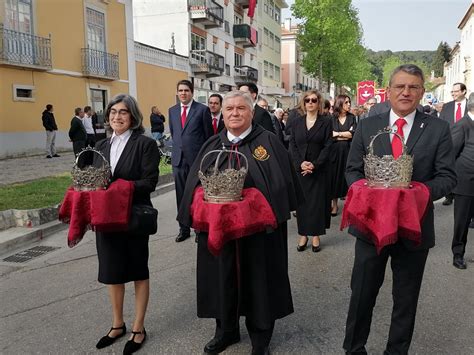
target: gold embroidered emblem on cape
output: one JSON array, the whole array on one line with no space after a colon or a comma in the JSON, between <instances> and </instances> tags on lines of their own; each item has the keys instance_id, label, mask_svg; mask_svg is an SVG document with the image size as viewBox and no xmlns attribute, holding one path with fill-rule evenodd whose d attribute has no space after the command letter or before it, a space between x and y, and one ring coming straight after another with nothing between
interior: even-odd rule
<instances>
[{"instance_id":1,"label":"gold embroidered emblem on cape","mask_svg":"<svg viewBox=\"0 0 474 355\"><path fill-rule=\"evenodd\" d=\"M270 156L266 150L262 145L261 145L254 149L253 156L254 158L260 161L267 161Z\"/></svg>"}]
</instances>

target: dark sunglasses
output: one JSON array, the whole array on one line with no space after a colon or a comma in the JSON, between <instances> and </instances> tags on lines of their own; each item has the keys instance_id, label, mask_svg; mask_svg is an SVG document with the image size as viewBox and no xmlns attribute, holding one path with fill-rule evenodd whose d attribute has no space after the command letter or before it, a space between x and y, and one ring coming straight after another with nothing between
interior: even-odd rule
<instances>
[{"instance_id":1,"label":"dark sunglasses","mask_svg":"<svg viewBox=\"0 0 474 355\"><path fill-rule=\"evenodd\" d=\"M318 99L314 98L305 98L304 101L306 103L312 102L313 103L317 103L318 101Z\"/></svg>"}]
</instances>

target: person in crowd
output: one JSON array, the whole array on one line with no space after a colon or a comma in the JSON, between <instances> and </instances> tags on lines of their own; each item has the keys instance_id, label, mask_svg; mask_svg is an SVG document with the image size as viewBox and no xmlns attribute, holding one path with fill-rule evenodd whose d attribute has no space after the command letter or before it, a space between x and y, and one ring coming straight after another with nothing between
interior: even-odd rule
<instances>
[{"instance_id":1,"label":"person in crowd","mask_svg":"<svg viewBox=\"0 0 474 355\"><path fill-rule=\"evenodd\" d=\"M289 112L288 110L284 110L282 117L281 123L283 124L283 128L286 132L286 128L289 117Z\"/></svg>"},{"instance_id":2,"label":"person in crowd","mask_svg":"<svg viewBox=\"0 0 474 355\"><path fill-rule=\"evenodd\" d=\"M320 236L325 234L330 225L330 189L331 167L329 161L329 157L332 141L332 123L330 117L322 115L322 96L318 91L312 90L304 93L302 97L302 109L306 115L295 121L290 140L290 151L294 165L299 175L299 180L305 195L306 202L300 205L296 211L298 232L300 236L297 251L305 251L310 236L312 238L312 251L317 252L321 251L320 242Z\"/></svg>"},{"instance_id":3,"label":"person in crowd","mask_svg":"<svg viewBox=\"0 0 474 355\"><path fill-rule=\"evenodd\" d=\"M177 208L179 209L189 171L199 151L206 140L214 134L211 115L209 108L193 99L194 89L193 83L188 80L182 80L177 83L177 92L179 103L169 109L169 119L170 131L173 142L171 163L173 168L173 173L175 185ZM181 242L190 237L190 228L180 224L179 234L174 241Z\"/></svg>"},{"instance_id":4,"label":"person in crowd","mask_svg":"<svg viewBox=\"0 0 474 355\"><path fill-rule=\"evenodd\" d=\"M267 100L263 98L259 98L256 104L265 110L270 114L271 119L273 128L273 132L275 133L282 144L284 139L283 133L277 117L276 116L274 111L272 112L269 111L269 105Z\"/></svg>"},{"instance_id":5,"label":"person in crowd","mask_svg":"<svg viewBox=\"0 0 474 355\"><path fill-rule=\"evenodd\" d=\"M92 121L95 133L96 138L96 142L107 137L106 135L103 116L102 115L102 109L98 114L93 108L91 112ZM100 118L99 116L100 113Z\"/></svg>"},{"instance_id":6,"label":"person in crowd","mask_svg":"<svg viewBox=\"0 0 474 355\"><path fill-rule=\"evenodd\" d=\"M350 96L345 95L338 95L335 100L334 111L332 119L332 135L333 141L331 155L332 177L332 198L331 215L336 217L338 210L338 199L346 196L348 189L345 177L345 170L349 151L352 138L357 126L356 117L350 112L351 104Z\"/></svg>"},{"instance_id":7,"label":"person in crowd","mask_svg":"<svg viewBox=\"0 0 474 355\"><path fill-rule=\"evenodd\" d=\"M82 108L79 107L74 110L75 115L72 119L70 124L70 128L68 134L71 141L73 145L73 150L76 157L86 146L87 138L87 134L83 124L82 119L84 116L84 112Z\"/></svg>"},{"instance_id":8,"label":"person in crowd","mask_svg":"<svg viewBox=\"0 0 474 355\"><path fill-rule=\"evenodd\" d=\"M94 147L96 142L95 135L95 131L92 120L92 110L91 106L85 106L84 109L84 115L82 121L87 134L86 146Z\"/></svg>"},{"instance_id":9,"label":"person in crowd","mask_svg":"<svg viewBox=\"0 0 474 355\"><path fill-rule=\"evenodd\" d=\"M250 82L248 83L244 83L239 85L238 87L240 91L251 93L250 94L254 102L254 119L256 123L260 125L265 129L276 134L272 119L269 112L265 109L257 105L258 97L258 88L256 84ZM268 109L268 102L267 107Z\"/></svg>"},{"instance_id":10,"label":"person in crowd","mask_svg":"<svg viewBox=\"0 0 474 355\"><path fill-rule=\"evenodd\" d=\"M393 309L385 354L408 354L415 325L416 310L426 261L429 250L435 243L433 206L432 201L439 199L454 187L456 183L453 148L449 127L443 120L435 120L416 109L424 94L424 75L420 68L412 64L405 64L394 69L389 80L387 92L391 105L390 111L361 120L354 136L349 153L346 171L346 178L349 185L365 177L363 157L367 154L370 141L379 131L389 126L403 133L408 149L407 153L413 156L413 171L412 180L425 184L429 188L430 201L421 226L421 244L416 243L404 237L404 231L398 231L398 241L394 244L384 247L379 253L369 236L350 226L349 233L356 237L354 263L352 272L351 287L352 291L346 325L345 338L343 344L346 354L367 354L365 346L369 335L373 310L379 290L383 283L387 263L390 256L393 276L392 294L393 298ZM400 139L385 135L386 139L375 152L378 155L400 154L402 147Z\"/></svg>"},{"instance_id":11,"label":"person in crowd","mask_svg":"<svg viewBox=\"0 0 474 355\"><path fill-rule=\"evenodd\" d=\"M208 233L199 233L197 253L197 313L200 318L216 318L216 329L214 337L204 346L204 354L218 354L231 345L240 341L239 318L245 315L245 323L250 336L253 355L270 354L268 350L274 327L275 320L285 317L293 312L292 298L288 274L287 221L290 217L290 211L294 209L303 197L295 172L291 165L288 153L278 141L276 136L264 129L253 120L254 103L252 98L247 92L233 91L225 95L223 101L223 112L226 129L209 139L202 148L191 170L178 217L179 222L188 226L192 225L190 210L193 198L193 192L199 183L198 174L201 158L211 150L222 149L223 144L227 149L236 149L248 158L248 171L244 186L259 189L272 208L276 217L277 227L266 232L259 232L225 243L219 255L215 256L208 251ZM229 156L224 156L222 162L226 167L229 162ZM202 168L206 170L215 162L211 160Z\"/></svg>"},{"instance_id":12,"label":"person in crowd","mask_svg":"<svg viewBox=\"0 0 474 355\"><path fill-rule=\"evenodd\" d=\"M166 120L165 116L162 114L157 106L152 106L151 109L150 120L151 128L151 132L152 136L155 140L157 142L158 146L162 146L162 141L164 130L165 129L164 124Z\"/></svg>"},{"instance_id":13,"label":"person in crowd","mask_svg":"<svg viewBox=\"0 0 474 355\"><path fill-rule=\"evenodd\" d=\"M214 134L216 134L220 132L224 127L224 123L221 110L222 110L222 103L223 97L219 94L211 94L209 97L208 102L208 106L210 110L212 119L212 125Z\"/></svg>"},{"instance_id":14,"label":"person in crowd","mask_svg":"<svg viewBox=\"0 0 474 355\"><path fill-rule=\"evenodd\" d=\"M47 104L45 109L42 114L42 124L46 131L46 150L47 154L46 158L61 157L56 152L55 144L56 134L58 127L57 127L53 111L53 105Z\"/></svg>"},{"instance_id":15,"label":"person in crowd","mask_svg":"<svg viewBox=\"0 0 474 355\"><path fill-rule=\"evenodd\" d=\"M370 96L365 102L363 106L365 110L364 111L361 115L360 113L359 120L361 120L367 118L372 107L377 104L377 100L374 96Z\"/></svg>"},{"instance_id":16,"label":"person in crowd","mask_svg":"<svg viewBox=\"0 0 474 355\"><path fill-rule=\"evenodd\" d=\"M141 235L129 232L114 232L106 233L96 232L96 242L99 265L98 281L107 285L112 311L112 327L108 333L99 340L96 346L99 349L107 347L126 334L126 327L124 319L123 310L125 291L125 283L134 281L135 299L135 316L132 328L132 333L123 350L123 354L130 354L141 348L147 337L144 324L149 296L149 270L148 266L149 250L149 235ZM160 159L157 145L154 139L144 136L143 118L136 101L132 96L125 94L119 94L110 101L106 110L106 116L111 132L111 137L97 142L96 149L102 152L111 165L112 181L119 179L134 181L134 190L132 204L152 206L150 195L155 189L158 180L159 172L158 168Z\"/></svg>"},{"instance_id":17,"label":"person in crowd","mask_svg":"<svg viewBox=\"0 0 474 355\"><path fill-rule=\"evenodd\" d=\"M439 118L444 105L444 103L442 102L438 102L432 107L434 107L434 111L432 112L432 116L438 118Z\"/></svg>"},{"instance_id":18,"label":"person in crowd","mask_svg":"<svg viewBox=\"0 0 474 355\"><path fill-rule=\"evenodd\" d=\"M465 84L461 83L454 83L452 89L451 93L453 100L446 103L443 107L439 116L439 118L448 122L451 127L457 122L466 114L467 110L467 101L466 97L467 89ZM454 194L451 192L445 196L445 199L442 204L449 207L453 202Z\"/></svg>"},{"instance_id":19,"label":"person in crowd","mask_svg":"<svg viewBox=\"0 0 474 355\"><path fill-rule=\"evenodd\" d=\"M288 134L291 138L293 126L294 124L297 120L305 115L305 113L301 107L303 106L302 100L300 98L300 100L296 106L288 112L288 117L285 129L287 136Z\"/></svg>"},{"instance_id":20,"label":"person in crowd","mask_svg":"<svg viewBox=\"0 0 474 355\"><path fill-rule=\"evenodd\" d=\"M274 124L275 122L275 131L277 132L277 136L285 147L287 149L288 149L289 143L289 137L286 133L285 130L285 126L282 120L283 120L283 116L284 112L283 108L276 108L273 114L273 116L275 119Z\"/></svg>"},{"instance_id":21,"label":"person in crowd","mask_svg":"<svg viewBox=\"0 0 474 355\"><path fill-rule=\"evenodd\" d=\"M330 115L331 105L330 101L326 99L324 101L322 113L325 115Z\"/></svg>"},{"instance_id":22,"label":"person in crowd","mask_svg":"<svg viewBox=\"0 0 474 355\"><path fill-rule=\"evenodd\" d=\"M474 93L471 93L466 106L467 113L462 119L457 121L452 127L452 137L456 162L455 167L457 175L457 184L453 192L455 196L454 201L454 227L452 243L453 261L453 265L459 269L466 269L466 263L464 257L467 240L467 236L470 222L474 215Z\"/></svg>"}]
</instances>

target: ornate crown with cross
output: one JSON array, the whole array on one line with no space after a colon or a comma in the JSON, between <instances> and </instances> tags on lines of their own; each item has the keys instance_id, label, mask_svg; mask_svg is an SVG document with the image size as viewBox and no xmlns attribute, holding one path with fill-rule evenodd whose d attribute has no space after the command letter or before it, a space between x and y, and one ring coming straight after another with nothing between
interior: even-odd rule
<instances>
[{"instance_id":1,"label":"ornate crown with cross","mask_svg":"<svg viewBox=\"0 0 474 355\"><path fill-rule=\"evenodd\" d=\"M111 171L110 164L102 153L89 146L81 151L77 156L71 173L72 177L74 190L79 191L87 191L102 190L107 188L111 179ZM97 167L89 165L81 169L78 164L80 156L87 152L98 154L102 159L102 167Z\"/></svg>"},{"instance_id":2,"label":"ornate crown with cross","mask_svg":"<svg viewBox=\"0 0 474 355\"><path fill-rule=\"evenodd\" d=\"M198 174L200 180L204 191L204 198L207 202L216 203L225 203L238 201L242 199L242 192L245 180L248 170L248 161L245 155L237 151L227 149L223 146L221 150L214 150L210 151L203 156ZM215 160L206 171L202 171L203 163L210 158ZM227 156L227 162L223 167L219 168L221 163Z\"/></svg>"},{"instance_id":3,"label":"ornate crown with cross","mask_svg":"<svg viewBox=\"0 0 474 355\"><path fill-rule=\"evenodd\" d=\"M409 188L413 171L413 157L407 154L407 149L403 137L397 133L390 127L386 127L373 136L368 147L368 154L364 156L364 172L369 187L398 188ZM402 144L402 154L396 159L391 155L384 155L380 157L374 154L373 146L375 139L384 134L393 134L401 140Z\"/></svg>"}]
</instances>

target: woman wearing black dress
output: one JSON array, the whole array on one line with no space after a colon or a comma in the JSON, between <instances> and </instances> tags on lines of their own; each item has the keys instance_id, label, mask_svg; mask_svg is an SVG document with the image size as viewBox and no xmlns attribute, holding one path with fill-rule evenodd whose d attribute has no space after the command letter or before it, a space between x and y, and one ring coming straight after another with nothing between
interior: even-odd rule
<instances>
[{"instance_id":1,"label":"woman wearing black dress","mask_svg":"<svg viewBox=\"0 0 474 355\"><path fill-rule=\"evenodd\" d=\"M295 120L290 141L290 148L292 159L299 174L300 181L305 197L305 203L299 206L297 210L297 222L300 238L297 249L299 251L305 250L309 237L312 236L312 249L314 253L320 251L320 236L324 234L330 223L330 167L328 163L332 133L332 124L329 117L321 115L322 109L322 98L319 92L311 90L304 94L301 104L305 115Z\"/></svg>"},{"instance_id":2,"label":"woman wearing black dress","mask_svg":"<svg viewBox=\"0 0 474 355\"><path fill-rule=\"evenodd\" d=\"M149 235L142 235L128 232L104 233L96 232L96 243L99 262L98 281L108 285L110 299L113 315L112 329L98 341L96 347L100 349L110 345L127 333L123 315L123 306L125 290L125 283L133 281L135 290L135 317L132 328L132 336L126 344L123 353L128 354L135 352L141 347L146 338L144 322L149 296L148 245ZM113 98L107 107L106 114L112 134L110 138L98 142L96 148L103 153L110 163L112 171L112 180L122 179L134 182L133 204L152 205L149 194L154 191L158 180L159 153L156 142L152 139L143 135L144 129L142 125L143 117L134 98L128 95L121 94ZM114 212L114 206L110 206L110 213Z\"/></svg>"},{"instance_id":3,"label":"woman wearing black dress","mask_svg":"<svg viewBox=\"0 0 474 355\"><path fill-rule=\"evenodd\" d=\"M351 103L349 96L345 95L337 95L334 107L334 114L332 118L332 135L334 142L332 146L331 158L331 162L333 173L332 198L332 206L331 215L336 217L338 210L338 199L346 196L348 188L345 178L345 169L351 141L356 128L356 117L350 113Z\"/></svg>"}]
</instances>

